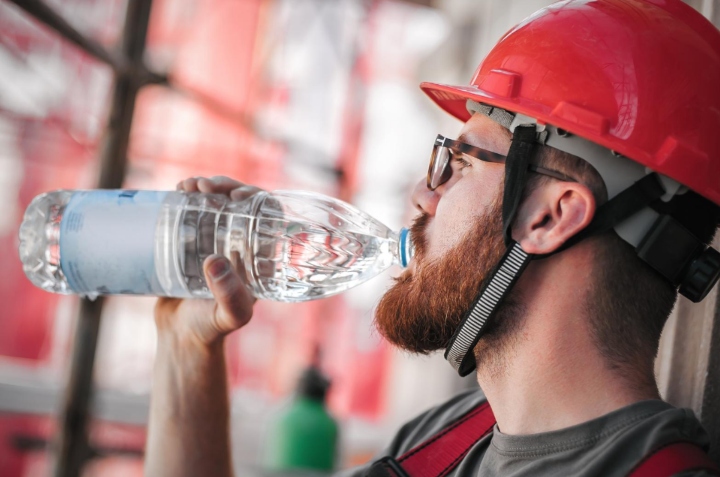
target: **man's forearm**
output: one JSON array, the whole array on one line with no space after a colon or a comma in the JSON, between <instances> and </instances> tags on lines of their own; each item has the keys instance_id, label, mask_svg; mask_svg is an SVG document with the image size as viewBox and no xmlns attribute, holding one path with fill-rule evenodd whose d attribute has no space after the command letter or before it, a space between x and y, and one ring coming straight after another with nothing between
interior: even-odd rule
<instances>
[{"instance_id":1,"label":"man's forearm","mask_svg":"<svg viewBox=\"0 0 720 477\"><path fill-rule=\"evenodd\" d=\"M222 341L210 346L181 342L177 337L160 335L154 373L145 461L145 475L155 477L176 477L208 475L220 477L230 477L232 473L229 438L229 409L226 370Z\"/></svg>"}]
</instances>

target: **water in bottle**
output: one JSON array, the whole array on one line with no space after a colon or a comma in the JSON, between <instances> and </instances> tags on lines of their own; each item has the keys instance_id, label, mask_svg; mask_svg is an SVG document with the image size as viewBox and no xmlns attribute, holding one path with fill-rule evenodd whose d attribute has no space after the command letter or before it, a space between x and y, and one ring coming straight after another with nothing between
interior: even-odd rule
<instances>
[{"instance_id":1,"label":"water in bottle","mask_svg":"<svg viewBox=\"0 0 720 477\"><path fill-rule=\"evenodd\" d=\"M412 245L407 229L395 233L371 216L344 202L319 194L301 191L259 192L242 201L233 201L223 195L158 191L108 190L76 191L61 190L40 195L29 205L20 229L20 255L25 273L34 284L48 291L87 296L122 294L208 298L212 296L205 281L201 264L208 255L219 253L229 258L238 272L244 274L250 290L256 297L288 302L305 301L337 294L373 277L394 264L406 266L412 256Z\"/></svg>"}]
</instances>

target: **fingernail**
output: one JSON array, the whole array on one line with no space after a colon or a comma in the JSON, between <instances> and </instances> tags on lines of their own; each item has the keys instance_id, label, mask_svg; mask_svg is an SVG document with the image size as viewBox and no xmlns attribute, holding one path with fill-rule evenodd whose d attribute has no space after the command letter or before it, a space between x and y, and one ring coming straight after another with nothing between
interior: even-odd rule
<instances>
[{"instance_id":1,"label":"fingernail","mask_svg":"<svg viewBox=\"0 0 720 477\"><path fill-rule=\"evenodd\" d=\"M209 268L209 272L212 278L216 280L221 278L229 272L230 268L229 263L226 259L221 257L216 259L210 264Z\"/></svg>"}]
</instances>

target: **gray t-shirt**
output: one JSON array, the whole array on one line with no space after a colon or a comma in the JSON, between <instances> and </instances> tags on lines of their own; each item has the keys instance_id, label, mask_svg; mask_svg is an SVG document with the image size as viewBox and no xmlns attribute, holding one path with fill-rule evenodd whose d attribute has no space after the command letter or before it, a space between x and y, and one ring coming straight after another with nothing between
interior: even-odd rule
<instances>
[{"instance_id":1,"label":"gray t-shirt","mask_svg":"<svg viewBox=\"0 0 720 477\"><path fill-rule=\"evenodd\" d=\"M593 420L561 430L531 435L513 436L504 434L495 426L493 432L479 441L449 476L454 477L580 476L625 477L645 455L662 445L681 440L695 442L707 450L709 438L692 411L688 409L678 409L660 400L647 400L630 405ZM398 457L433 435L486 399L480 390L461 394L413 419L402 427L378 458L389 455ZM344 477L361 477L368 471L370 464L340 473ZM682 473L683 477L710 475L702 472Z\"/></svg>"}]
</instances>

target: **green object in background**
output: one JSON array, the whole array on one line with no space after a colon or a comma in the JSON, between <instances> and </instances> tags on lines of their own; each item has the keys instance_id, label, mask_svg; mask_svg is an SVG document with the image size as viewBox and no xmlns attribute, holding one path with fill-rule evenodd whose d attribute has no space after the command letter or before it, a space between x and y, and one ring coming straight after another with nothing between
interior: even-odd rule
<instances>
[{"instance_id":1,"label":"green object in background","mask_svg":"<svg viewBox=\"0 0 720 477\"><path fill-rule=\"evenodd\" d=\"M303 374L300 380L296 396L278 418L271 430L268 443L267 464L271 470L305 469L327 472L334 470L338 433L338 427L334 419L328 412L325 406L325 396L330 383L317 367L311 366Z\"/></svg>"}]
</instances>

